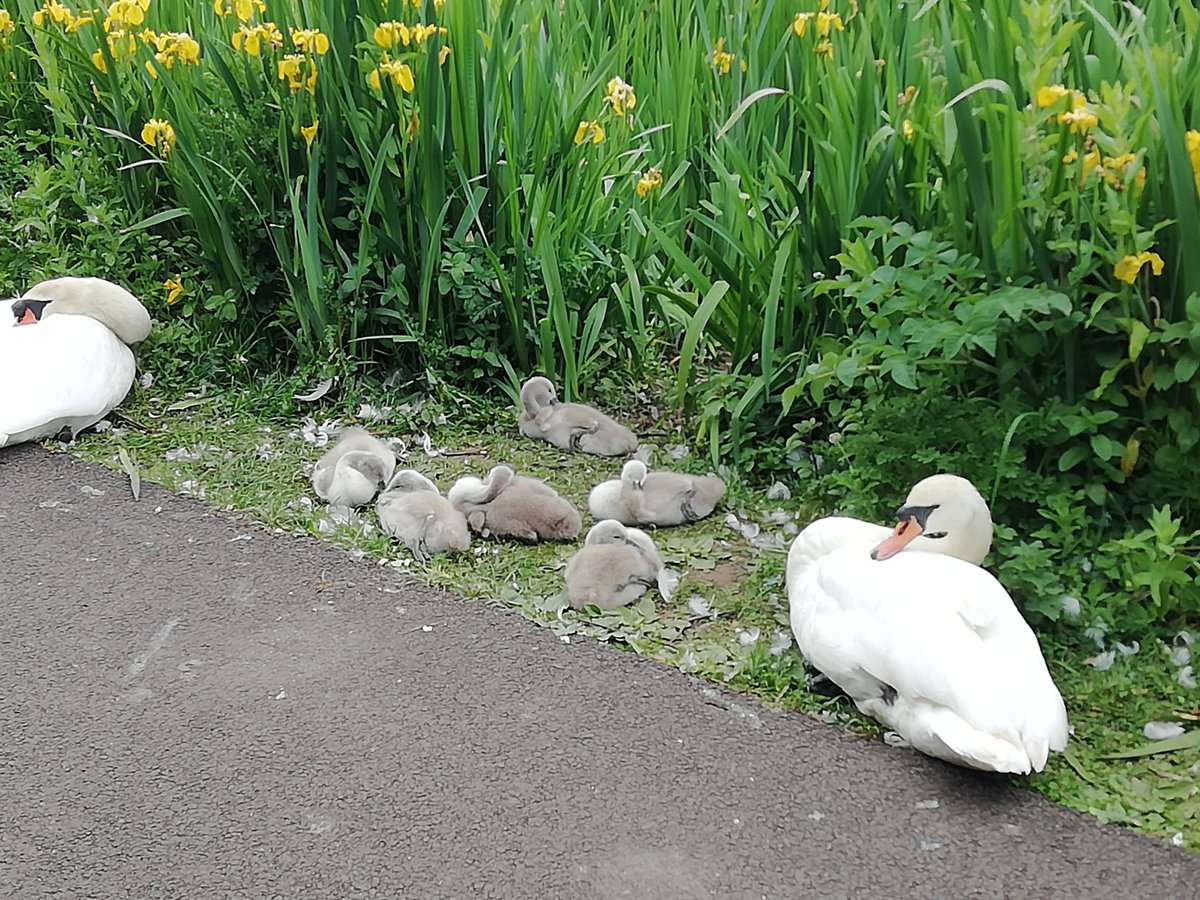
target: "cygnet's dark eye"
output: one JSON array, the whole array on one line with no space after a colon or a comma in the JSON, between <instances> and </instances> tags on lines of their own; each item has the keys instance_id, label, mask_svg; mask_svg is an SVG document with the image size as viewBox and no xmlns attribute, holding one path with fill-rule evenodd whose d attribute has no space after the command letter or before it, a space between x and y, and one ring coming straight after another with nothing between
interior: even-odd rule
<instances>
[{"instance_id":1,"label":"cygnet's dark eye","mask_svg":"<svg viewBox=\"0 0 1200 900\"><path fill-rule=\"evenodd\" d=\"M927 533L922 536L932 539L938 539L943 538L947 536L947 532L936 532L932 533Z\"/></svg>"}]
</instances>

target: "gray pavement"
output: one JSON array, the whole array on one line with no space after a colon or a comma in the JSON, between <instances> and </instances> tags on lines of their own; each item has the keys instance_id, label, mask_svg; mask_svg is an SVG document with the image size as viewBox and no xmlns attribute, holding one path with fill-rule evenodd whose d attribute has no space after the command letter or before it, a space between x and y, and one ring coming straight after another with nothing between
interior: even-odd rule
<instances>
[{"instance_id":1,"label":"gray pavement","mask_svg":"<svg viewBox=\"0 0 1200 900\"><path fill-rule=\"evenodd\" d=\"M399 575L314 540L274 535L148 484L134 503L125 477L64 455L20 447L0 453L0 898L39 898L823 898L918 897L1193 898L1200 894L1200 858L1055 806L1001 778L976 775L735 696L733 711L701 693L706 686L670 668L589 641L568 644L516 615L399 580Z\"/></svg>"}]
</instances>

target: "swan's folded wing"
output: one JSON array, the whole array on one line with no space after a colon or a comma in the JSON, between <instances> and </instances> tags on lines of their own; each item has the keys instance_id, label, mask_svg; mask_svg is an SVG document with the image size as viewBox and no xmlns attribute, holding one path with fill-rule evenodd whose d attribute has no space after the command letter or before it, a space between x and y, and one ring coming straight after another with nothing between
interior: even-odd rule
<instances>
[{"instance_id":1,"label":"swan's folded wing","mask_svg":"<svg viewBox=\"0 0 1200 900\"><path fill-rule=\"evenodd\" d=\"M817 574L817 587L837 604L840 636L862 669L908 698L918 698L953 709L977 727L996 734L1021 725L1028 717L1030 687L1045 687L1040 681L1030 683L1029 672L1046 671L1037 643L1001 585L986 570L959 560L935 554L904 553L885 561L872 561L858 549L847 548L823 558Z\"/></svg>"}]
</instances>

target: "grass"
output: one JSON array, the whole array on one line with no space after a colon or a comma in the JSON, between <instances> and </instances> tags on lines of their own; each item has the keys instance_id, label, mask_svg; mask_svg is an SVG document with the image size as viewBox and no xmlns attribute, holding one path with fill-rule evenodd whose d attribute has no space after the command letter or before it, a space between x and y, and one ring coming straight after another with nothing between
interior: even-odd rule
<instances>
[{"instance_id":1,"label":"grass","mask_svg":"<svg viewBox=\"0 0 1200 900\"><path fill-rule=\"evenodd\" d=\"M879 735L878 725L858 715L847 702L810 691L802 661L790 638L784 587L785 541L820 509L815 485L796 478L791 500L768 500L765 489L723 470L731 490L717 515L687 528L659 530L653 535L668 565L683 576L670 602L643 602L624 610L593 616L566 609L561 573L576 545L550 544L528 547L476 541L467 555L436 558L423 566L371 526L372 512L365 508L358 523L336 525L311 491L305 471L324 451L311 441L326 420L354 423L365 399L346 386L313 405L290 399L302 387L278 378L253 389L190 393L164 386L135 390L112 431L81 436L72 449L83 458L121 470L120 450L126 450L141 478L244 514L265 527L321 537L416 578L519 613L568 640L587 638L610 643L755 695L769 703L819 717L864 734ZM1119 656L1107 672L1085 664L1095 649L1077 624L1042 639L1052 672L1066 699L1076 733L1067 753L1053 756L1047 771L1024 782L1052 800L1200 852L1200 791L1196 750L1109 761L1103 756L1146 743L1140 730L1148 720L1172 721L1176 712L1200 716L1196 695L1177 684L1165 642L1147 639L1136 655ZM393 407L386 418L361 420L376 433L400 440L396 450L445 489L462 473L482 474L497 461L547 479L583 510L591 485L618 473L621 460L567 454L516 435L515 412L471 397L405 398L393 394L372 404ZM650 465L702 472L708 467L695 453L672 460L684 443L680 422L663 419L637 396L614 394L601 400L630 419L654 450ZM759 544L777 534L776 546L756 546L749 523L760 525ZM742 529L727 525L726 514L735 512Z\"/></svg>"}]
</instances>

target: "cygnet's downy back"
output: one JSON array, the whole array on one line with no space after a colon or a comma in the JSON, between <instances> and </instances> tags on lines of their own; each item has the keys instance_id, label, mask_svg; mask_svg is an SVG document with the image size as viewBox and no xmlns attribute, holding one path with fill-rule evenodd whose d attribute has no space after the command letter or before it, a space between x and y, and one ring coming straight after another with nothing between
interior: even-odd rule
<instances>
[{"instance_id":1,"label":"cygnet's downy back","mask_svg":"<svg viewBox=\"0 0 1200 900\"><path fill-rule=\"evenodd\" d=\"M616 520L608 519L598 523L590 529L584 545L570 560L564 574L568 603L577 610L592 605L604 610L614 609L633 603L644 593L657 585L663 562L649 536L636 529L628 529Z\"/></svg>"},{"instance_id":2,"label":"cygnet's downy back","mask_svg":"<svg viewBox=\"0 0 1200 900\"><path fill-rule=\"evenodd\" d=\"M632 453L637 448L638 439L630 430L603 413L585 404L559 402L553 385L548 379L538 376L528 380L522 387L521 396L523 410L518 419L519 432L528 437L544 440L561 449L604 456L617 456Z\"/></svg>"},{"instance_id":3,"label":"cygnet's downy back","mask_svg":"<svg viewBox=\"0 0 1200 900\"><path fill-rule=\"evenodd\" d=\"M459 479L449 492L449 502L463 513L472 531L486 537L509 538L531 543L552 540L572 540L577 537L582 523L580 515L573 505L547 484L537 479L516 475L510 467L498 464L483 480L473 476L465 476Z\"/></svg>"},{"instance_id":4,"label":"cygnet's downy back","mask_svg":"<svg viewBox=\"0 0 1200 900\"><path fill-rule=\"evenodd\" d=\"M629 525L637 524L664 527L691 523L710 516L726 493L725 483L717 476L697 476L673 472L649 472L645 464L637 459L625 463L620 478L603 482L592 489L589 496L589 509L596 518L612 518Z\"/></svg>"},{"instance_id":5,"label":"cygnet's downy back","mask_svg":"<svg viewBox=\"0 0 1200 900\"><path fill-rule=\"evenodd\" d=\"M395 537L422 563L435 554L466 551L471 543L465 517L443 497L435 484L423 475L413 469L403 469L396 472L377 501L377 514L383 531Z\"/></svg>"},{"instance_id":6,"label":"cygnet's downy back","mask_svg":"<svg viewBox=\"0 0 1200 900\"><path fill-rule=\"evenodd\" d=\"M317 462L312 475L313 488L320 498L335 506L358 507L369 503L392 477L396 463L395 455L390 448L361 428L353 427L344 430L337 443Z\"/></svg>"}]
</instances>

